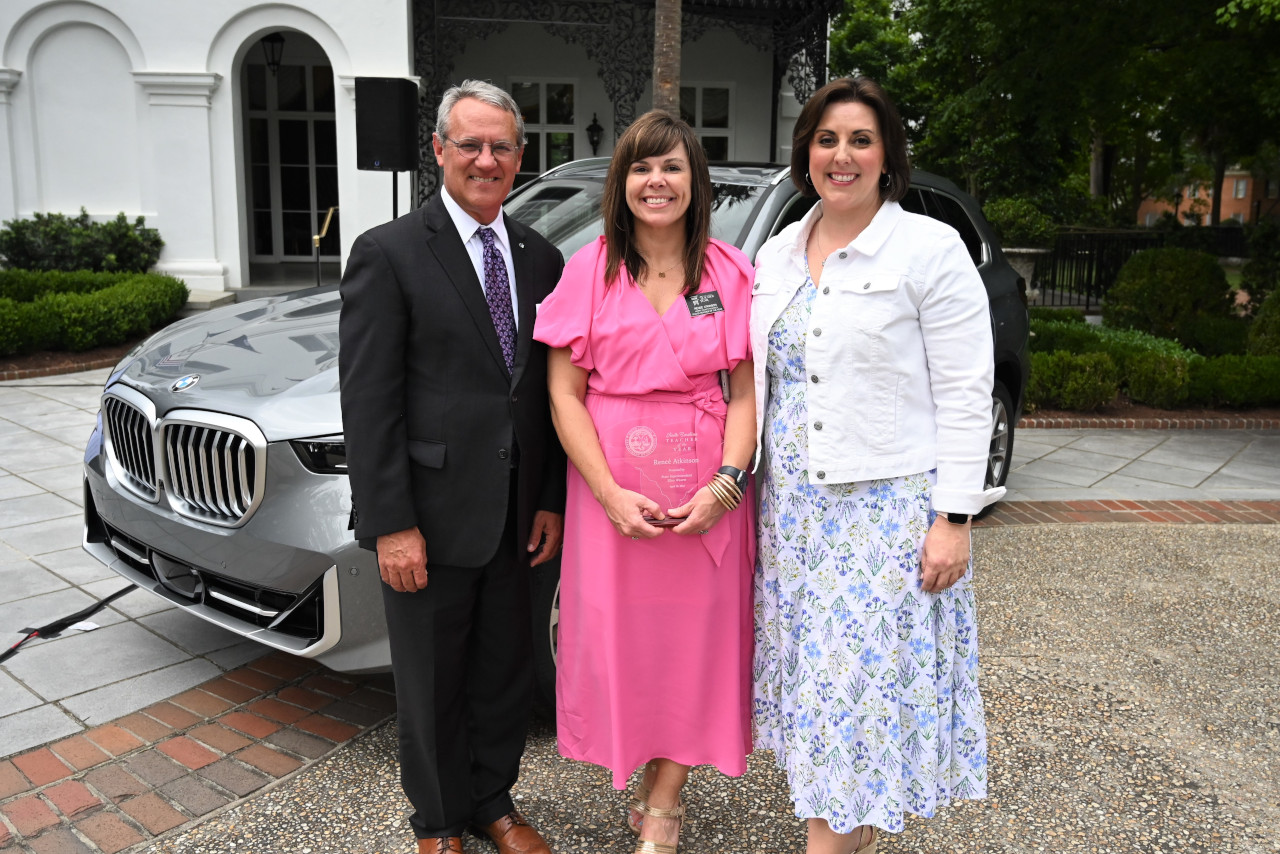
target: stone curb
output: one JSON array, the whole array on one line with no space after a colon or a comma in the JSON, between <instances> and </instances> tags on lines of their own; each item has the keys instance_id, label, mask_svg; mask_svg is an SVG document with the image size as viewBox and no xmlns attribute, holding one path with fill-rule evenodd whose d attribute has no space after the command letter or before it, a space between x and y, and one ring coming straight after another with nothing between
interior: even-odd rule
<instances>
[{"instance_id":1,"label":"stone curb","mask_svg":"<svg viewBox=\"0 0 1280 854\"><path fill-rule=\"evenodd\" d=\"M277 651L169 699L86 732L0 760L0 851L29 854L115 853L152 844L157 838L209 816L306 767L357 736L385 722L394 714L395 702L388 676L351 676L334 673L314 662Z\"/></svg>"}]
</instances>

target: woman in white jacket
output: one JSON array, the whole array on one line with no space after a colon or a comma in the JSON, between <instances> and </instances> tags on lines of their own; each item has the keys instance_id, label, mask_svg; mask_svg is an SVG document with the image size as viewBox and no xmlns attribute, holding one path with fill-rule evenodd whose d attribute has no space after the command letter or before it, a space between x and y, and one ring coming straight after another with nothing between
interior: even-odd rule
<instances>
[{"instance_id":1,"label":"woman in white jacket","mask_svg":"<svg viewBox=\"0 0 1280 854\"><path fill-rule=\"evenodd\" d=\"M981 798L986 792L986 735L977 679L978 663L970 555L970 518L1004 491L983 489L991 421L992 337L984 286L957 232L941 222L906 212L898 203L910 186L905 129L882 88L867 78L835 80L815 93L796 120L791 180L820 203L763 247L758 256L750 325L763 470L756 583L755 746L773 749L787 774L797 815L808 820L808 854L871 854L878 829L900 832L906 811L928 817L954 799Z\"/></svg>"}]
</instances>

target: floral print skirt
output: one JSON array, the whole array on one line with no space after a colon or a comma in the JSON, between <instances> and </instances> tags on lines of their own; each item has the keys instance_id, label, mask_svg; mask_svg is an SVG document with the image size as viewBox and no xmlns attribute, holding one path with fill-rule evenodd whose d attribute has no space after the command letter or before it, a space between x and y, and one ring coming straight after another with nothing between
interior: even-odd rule
<instances>
[{"instance_id":1,"label":"floral print skirt","mask_svg":"<svg viewBox=\"0 0 1280 854\"><path fill-rule=\"evenodd\" d=\"M764 432L765 474L760 495L760 539L755 580L754 724L757 748L773 749L787 777L798 818L824 818L834 832L847 833L867 823L892 832L902 831L905 811L928 817L955 799L983 798L987 791L986 731L978 681L976 622L970 567L961 581L939 595L920 590L920 548L933 516L930 499L934 471L889 479L827 486L810 484L807 471L805 384L802 343L814 286L808 281L769 334L770 395Z\"/></svg>"}]
</instances>

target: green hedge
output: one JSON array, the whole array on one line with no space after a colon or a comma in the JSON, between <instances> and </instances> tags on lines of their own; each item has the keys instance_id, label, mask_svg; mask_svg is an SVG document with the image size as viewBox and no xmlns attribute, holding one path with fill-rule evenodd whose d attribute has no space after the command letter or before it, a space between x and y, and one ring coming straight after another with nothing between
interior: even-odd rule
<instances>
[{"instance_id":1,"label":"green hedge","mask_svg":"<svg viewBox=\"0 0 1280 854\"><path fill-rule=\"evenodd\" d=\"M141 335L171 319L187 300L188 289L180 280L161 274L129 274L33 273L25 270L0 271L0 356L43 349L64 349L79 351L122 342Z\"/></svg>"},{"instance_id":2,"label":"green hedge","mask_svg":"<svg viewBox=\"0 0 1280 854\"><path fill-rule=\"evenodd\" d=\"M1113 360L1105 353L1098 352L1081 354L1060 351L1049 353L1032 353L1030 378L1027 390L1027 401L1035 408L1046 407L1076 411L1092 411L1113 402L1118 392L1118 370Z\"/></svg>"},{"instance_id":3,"label":"green hedge","mask_svg":"<svg viewBox=\"0 0 1280 854\"><path fill-rule=\"evenodd\" d=\"M1230 407L1268 406L1280 404L1280 355L1227 355L1206 357L1183 348L1176 342L1133 330L1120 330L1071 322L1031 320L1032 371L1026 399L1031 406L1090 411L1113 401L1117 389L1122 389L1135 401L1167 410L1187 406Z\"/></svg>"},{"instance_id":4,"label":"green hedge","mask_svg":"<svg viewBox=\"0 0 1280 854\"><path fill-rule=\"evenodd\" d=\"M1239 407L1273 406L1280 404L1280 356L1224 356L1216 358L1205 359L1191 365L1189 388L1189 400L1193 405Z\"/></svg>"},{"instance_id":5,"label":"green hedge","mask_svg":"<svg viewBox=\"0 0 1280 854\"><path fill-rule=\"evenodd\" d=\"M58 213L35 213L32 218L6 221L0 229L0 252L7 268L41 271L145 272L157 262L164 243L156 229L145 227L145 217L138 216L131 224L123 212L111 221L93 222L85 209L81 208L80 215L73 217Z\"/></svg>"},{"instance_id":6,"label":"green hedge","mask_svg":"<svg viewBox=\"0 0 1280 854\"><path fill-rule=\"evenodd\" d=\"M1083 324L1087 322L1084 311L1076 308L1066 307L1033 306L1028 309L1029 315L1032 320L1057 321Z\"/></svg>"}]
</instances>

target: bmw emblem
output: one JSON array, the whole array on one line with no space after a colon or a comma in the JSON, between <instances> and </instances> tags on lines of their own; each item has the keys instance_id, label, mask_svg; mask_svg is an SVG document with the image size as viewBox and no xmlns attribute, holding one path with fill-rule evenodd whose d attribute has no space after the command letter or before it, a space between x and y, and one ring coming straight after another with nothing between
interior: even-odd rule
<instances>
[{"instance_id":1,"label":"bmw emblem","mask_svg":"<svg viewBox=\"0 0 1280 854\"><path fill-rule=\"evenodd\" d=\"M179 379L172 384L170 388L172 392L182 392L194 387L200 380L200 375L188 375Z\"/></svg>"}]
</instances>

